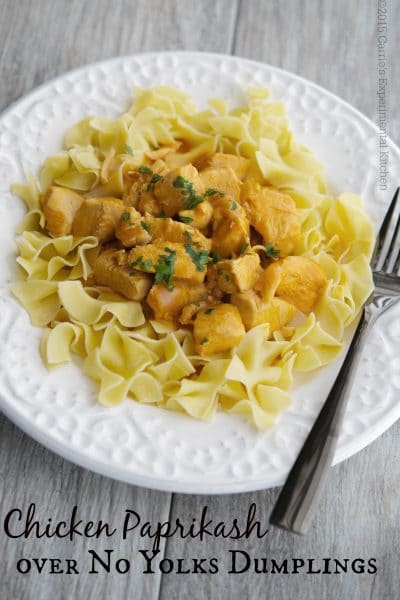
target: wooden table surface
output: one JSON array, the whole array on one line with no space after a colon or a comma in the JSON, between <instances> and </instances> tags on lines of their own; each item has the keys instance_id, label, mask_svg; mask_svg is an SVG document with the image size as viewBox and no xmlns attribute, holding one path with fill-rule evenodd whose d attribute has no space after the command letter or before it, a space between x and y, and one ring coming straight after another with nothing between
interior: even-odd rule
<instances>
[{"instance_id":1,"label":"wooden table surface","mask_svg":"<svg viewBox=\"0 0 400 600\"><path fill-rule=\"evenodd\" d=\"M36 86L75 67L120 54L177 49L230 53L279 66L315 81L353 104L373 120L377 121L377 1L358 2L343 0L36 0L0 0L1 75L0 109ZM224 564L229 549L245 549L252 557L297 558L377 558L378 574L257 574L227 575L223 568L216 574L142 574L140 568L126 575L118 574L79 575L17 574L15 564L20 557L75 557L85 554L88 548L112 548L116 557L132 557L143 544L136 539L94 542L81 538L74 542L46 539L23 541L0 536L0 598L4 600L105 599L237 599L270 598L375 600L400 598L398 557L400 552L399 449L400 425L396 424L371 446L333 469L317 516L307 537L297 537L273 528L263 540L226 541L222 539L182 541L175 537L161 544L161 554L170 558L217 557ZM180 518L189 523L206 504L216 521L243 517L253 501L264 524L280 491L276 489L230 496L192 496L152 491L120 483L89 472L62 459L30 439L4 417L0 415L0 515L2 520L9 509L35 502L39 515L57 520L67 517L76 503L83 519L111 519L130 507L150 521ZM400 7L398 0L381 0L389 9L389 84L388 88L389 132L394 141L400 141L397 101L400 95L400 60L395 61L395 15Z\"/></svg>"}]
</instances>

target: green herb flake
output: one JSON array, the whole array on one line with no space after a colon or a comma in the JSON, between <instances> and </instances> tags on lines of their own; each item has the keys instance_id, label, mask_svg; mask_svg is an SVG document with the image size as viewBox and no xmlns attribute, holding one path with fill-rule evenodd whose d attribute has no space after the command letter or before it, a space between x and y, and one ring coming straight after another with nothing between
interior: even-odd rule
<instances>
[{"instance_id":1,"label":"green herb flake","mask_svg":"<svg viewBox=\"0 0 400 600\"><path fill-rule=\"evenodd\" d=\"M134 155L132 147L128 144L125 144L124 150L125 148L125 153L131 155L129 156L133 156Z\"/></svg>"},{"instance_id":2,"label":"green herb flake","mask_svg":"<svg viewBox=\"0 0 400 600\"><path fill-rule=\"evenodd\" d=\"M192 217L184 216L180 216L178 217L180 221L186 224L193 222L193 218Z\"/></svg>"},{"instance_id":3,"label":"green herb flake","mask_svg":"<svg viewBox=\"0 0 400 600\"><path fill-rule=\"evenodd\" d=\"M277 259L279 256L279 249L274 247L271 243L268 243L265 247L265 253L268 258Z\"/></svg>"},{"instance_id":4,"label":"green herb flake","mask_svg":"<svg viewBox=\"0 0 400 600\"><path fill-rule=\"evenodd\" d=\"M208 188L204 194L203 198L206 198L210 196L217 195L224 196L224 193L214 188Z\"/></svg>"},{"instance_id":5,"label":"green herb flake","mask_svg":"<svg viewBox=\"0 0 400 600\"><path fill-rule=\"evenodd\" d=\"M165 214L163 210L162 212L159 218L160 218L164 220L166 220L168 218L166 214Z\"/></svg>"},{"instance_id":6,"label":"green herb flake","mask_svg":"<svg viewBox=\"0 0 400 600\"><path fill-rule=\"evenodd\" d=\"M143 260L143 256L139 256L134 262L130 264L131 269L138 268L141 270L148 271L154 267L154 266L151 260Z\"/></svg>"},{"instance_id":7,"label":"green herb flake","mask_svg":"<svg viewBox=\"0 0 400 600\"><path fill-rule=\"evenodd\" d=\"M168 290L171 291L173 290L173 284L172 284L174 272L174 265L176 258L176 252L168 248L164 249L169 253L164 255L160 255L158 263L155 266L155 283L160 283L164 282Z\"/></svg>"},{"instance_id":8,"label":"green herb flake","mask_svg":"<svg viewBox=\"0 0 400 600\"><path fill-rule=\"evenodd\" d=\"M236 201L233 201L231 204L230 209L233 211L237 209L238 205Z\"/></svg>"},{"instance_id":9,"label":"green herb flake","mask_svg":"<svg viewBox=\"0 0 400 600\"><path fill-rule=\"evenodd\" d=\"M142 262L142 269L147 271L153 268L153 264L151 260L146 260Z\"/></svg>"},{"instance_id":10,"label":"green herb flake","mask_svg":"<svg viewBox=\"0 0 400 600\"><path fill-rule=\"evenodd\" d=\"M155 184L164 179L164 177L158 174L154 173L150 181L147 186L147 191L148 191L152 192L154 188Z\"/></svg>"},{"instance_id":11,"label":"green herb flake","mask_svg":"<svg viewBox=\"0 0 400 600\"><path fill-rule=\"evenodd\" d=\"M193 183L183 177L179 175L172 182L173 187L179 189L184 197L182 201L185 208L190 210L193 209L204 200L204 197L199 196L196 192L193 186Z\"/></svg>"},{"instance_id":12,"label":"green herb flake","mask_svg":"<svg viewBox=\"0 0 400 600\"><path fill-rule=\"evenodd\" d=\"M133 263L130 264L131 268L133 268L141 263L143 259L143 256L138 257Z\"/></svg>"},{"instance_id":13,"label":"green herb flake","mask_svg":"<svg viewBox=\"0 0 400 600\"><path fill-rule=\"evenodd\" d=\"M192 238L190 232L187 230L185 230L184 235L186 239L188 242L192 242Z\"/></svg>"},{"instance_id":14,"label":"green herb flake","mask_svg":"<svg viewBox=\"0 0 400 600\"><path fill-rule=\"evenodd\" d=\"M209 340L207 339L209 338L204 338L200 341L200 345L206 344Z\"/></svg>"},{"instance_id":15,"label":"green herb flake","mask_svg":"<svg viewBox=\"0 0 400 600\"><path fill-rule=\"evenodd\" d=\"M146 166L142 166L137 170L142 174L153 174L153 170L150 168Z\"/></svg>"},{"instance_id":16,"label":"green herb flake","mask_svg":"<svg viewBox=\"0 0 400 600\"><path fill-rule=\"evenodd\" d=\"M217 263L221 260L221 254L217 251L210 255L210 263L211 265L215 265Z\"/></svg>"},{"instance_id":17,"label":"green herb flake","mask_svg":"<svg viewBox=\"0 0 400 600\"><path fill-rule=\"evenodd\" d=\"M249 244L248 243L244 243L241 247L239 252L240 254L244 254L247 249L249 246Z\"/></svg>"},{"instance_id":18,"label":"green herb flake","mask_svg":"<svg viewBox=\"0 0 400 600\"><path fill-rule=\"evenodd\" d=\"M128 212L124 212L123 214L122 212L121 219L123 221L129 221L130 219L130 213Z\"/></svg>"},{"instance_id":19,"label":"green herb flake","mask_svg":"<svg viewBox=\"0 0 400 600\"><path fill-rule=\"evenodd\" d=\"M211 314L215 309L213 307L209 307L211 308L208 308L204 311L206 315Z\"/></svg>"},{"instance_id":20,"label":"green herb flake","mask_svg":"<svg viewBox=\"0 0 400 600\"><path fill-rule=\"evenodd\" d=\"M196 271L203 272L205 269L209 259L209 251L198 251L195 247L190 244L185 244L184 248L187 253L191 258L196 267Z\"/></svg>"},{"instance_id":21,"label":"green herb flake","mask_svg":"<svg viewBox=\"0 0 400 600\"><path fill-rule=\"evenodd\" d=\"M142 228L148 233L150 233L151 229L151 226L147 223L143 221L141 221L141 223L140 223Z\"/></svg>"}]
</instances>

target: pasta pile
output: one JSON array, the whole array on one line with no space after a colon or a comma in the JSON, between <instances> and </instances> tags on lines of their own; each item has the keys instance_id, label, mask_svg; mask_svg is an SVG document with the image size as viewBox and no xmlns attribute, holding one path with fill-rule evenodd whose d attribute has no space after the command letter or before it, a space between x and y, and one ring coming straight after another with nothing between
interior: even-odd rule
<instances>
[{"instance_id":1,"label":"pasta pile","mask_svg":"<svg viewBox=\"0 0 400 600\"><path fill-rule=\"evenodd\" d=\"M89 116L68 130L65 137L65 150L45 160L40 171L38 185L32 176L26 184L13 184L12 191L26 202L28 212L19 228L17 261L25 278L12 286L12 291L29 313L33 325L44 327L41 349L43 360L49 368L71 361L71 352L83 358L83 371L99 383L99 402L110 407L127 398L185 413L197 419L211 420L218 409L245 416L261 430L273 425L278 414L291 403L289 391L295 371L313 371L333 360L342 350L345 329L356 317L373 287L369 262L373 244L373 228L358 196L348 193L335 197L328 194L321 164L309 149L298 143L291 132L283 103L269 100L269 90L251 87L247 105L230 110L223 99L210 100L208 109L199 112L185 93L167 86L150 89L136 89L134 103L128 111L115 119ZM88 196L123 196L124 174L144 164L149 156L166 146L173 149L165 158L168 168L172 169L200 160L202 156L215 152L235 154L249 159L252 177L290 195L296 204L302 228L293 254L312 258L323 269L328 281L318 302L310 314L271 336L268 322L252 327L233 351L213 357L198 356L190 329L150 318L144 314L142 305L94 283L92 265L100 250L97 237L65 235L51 237L46 231L41 199L50 185L62 186Z\"/></svg>"}]
</instances>

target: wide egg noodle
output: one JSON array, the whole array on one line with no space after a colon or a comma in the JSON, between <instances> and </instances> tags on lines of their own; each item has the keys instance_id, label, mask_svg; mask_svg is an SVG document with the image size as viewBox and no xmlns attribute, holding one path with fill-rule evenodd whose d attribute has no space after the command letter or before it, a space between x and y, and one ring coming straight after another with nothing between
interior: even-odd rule
<instances>
[{"instance_id":1,"label":"wide egg noodle","mask_svg":"<svg viewBox=\"0 0 400 600\"><path fill-rule=\"evenodd\" d=\"M90 263L95 257L98 250L98 239L92 236L76 237L69 235L53 238L41 232L35 231L25 231L17 242L19 253L17 263L25 270L27 280L34 279L51 280L60 277L60 271L63 271L61 278L66 279L87 279L92 271Z\"/></svg>"}]
</instances>

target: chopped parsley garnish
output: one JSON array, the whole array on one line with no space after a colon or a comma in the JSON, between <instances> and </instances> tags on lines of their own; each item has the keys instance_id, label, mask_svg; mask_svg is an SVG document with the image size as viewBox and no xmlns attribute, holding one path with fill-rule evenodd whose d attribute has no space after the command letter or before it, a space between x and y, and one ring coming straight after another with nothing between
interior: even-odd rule
<instances>
[{"instance_id":1,"label":"chopped parsley garnish","mask_svg":"<svg viewBox=\"0 0 400 600\"><path fill-rule=\"evenodd\" d=\"M137 170L142 174L153 174L153 170L150 168L146 166L142 166Z\"/></svg>"},{"instance_id":2,"label":"chopped parsley garnish","mask_svg":"<svg viewBox=\"0 0 400 600\"><path fill-rule=\"evenodd\" d=\"M128 212L124 212L123 214L122 212L121 219L123 221L129 221L130 219L130 213Z\"/></svg>"},{"instance_id":3,"label":"chopped parsley garnish","mask_svg":"<svg viewBox=\"0 0 400 600\"><path fill-rule=\"evenodd\" d=\"M206 198L210 196L217 195L223 196L225 194L222 192L214 188L208 188L204 194L204 196L202 197Z\"/></svg>"},{"instance_id":4,"label":"chopped parsley garnish","mask_svg":"<svg viewBox=\"0 0 400 600\"><path fill-rule=\"evenodd\" d=\"M236 210L238 206L237 202L235 201L234 200L231 204L230 209L232 210Z\"/></svg>"},{"instance_id":5,"label":"chopped parsley garnish","mask_svg":"<svg viewBox=\"0 0 400 600\"><path fill-rule=\"evenodd\" d=\"M145 222L144 221L140 221L142 222L140 223L142 228L148 233L150 233L151 229L151 226Z\"/></svg>"},{"instance_id":6,"label":"chopped parsley garnish","mask_svg":"<svg viewBox=\"0 0 400 600\"><path fill-rule=\"evenodd\" d=\"M165 251L169 253L167 254L160 255L158 263L155 266L155 282L158 283L164 282L168 290L171 291L173 290L173 285L172 283L174 271L174 265L176 258L176 252L168 248L165 248Z\"/></svg>"},{"instance_id":7,"label":"chopped parsley garnish","mask_svg":"<svg viewBox=\"0 0 400 600\"><path fill-rule=\"evenodd\" d=\"M200 342L201 346L202 345L208 342L208 338L203 338Z\"/></svg>"},{"instance_id":8,"label":"chopped parsley garnish","mask_svg":"<svg viewBox=\"0 0 400 600\"><path fill-rule=\"evenodd\" d=\"M154 187L155 184L160 181L164 179L161 175L154 173L150 181L147 186L147 191L153 191Z\"/></svg>"},{"instance_id":9,"label":"chopped parsley garnish","mask_svg":"<svg viewBox=\"0 0 400 600\"><path fill-rule=\"evenodd\" d=\"M193 209L202 202L204 198L198 195L195 190L193 186L192 182L179 175L172 182L173 187L180 189L183 196L182 202L186 209Z\"/></svg>"},{"instance_id":10,"label":"chopped parsley garnish","mask_svg":"<svg viewBox=\"0 0 400 600\"><path fill-rule=\"evenodd\" d=\"M128 144L125 144L125 153L126 153L132 156L134 155L132 147Z\"/></svg>"},{"instance_id":11,"label":"chopped parsley garnish","mask_svg":"<svg viewBox=\"0 0 400 600\"><path fill-rule=\"evenodd\" d=\"M271 243L268 243L265 247L265 252L266 256L273 259L277 259L279 256L279 249L275 248Z\"/></svg>"},{"instance_id":12,"label":"chopped parsley garnish","mask_svg":"<svg viewBox=\"0 0 400 600\"><path fill-rule=\"evenodd\" d=\"M184 223L187 224L191 223L193 220L193 218L192 217L184 216L178 216L179 220Z\"/></svg>"},{"instance_id":13,"label":"chopped parsley garnish","mask_svg":"<svg viewBox=\"0 0 400 600\"><path fill-rule=\"evenodd\" d=\"M239 253L241 254L245 253L245 252L249 246L249 244L248 243L244 243L241 247Z\"/></svg>"},{"instance_id":14,"label":"chopped parsley garnish","mask_svg":"<svg viewBox=\"0 0 400 600\"><path fill-rule=\"evenodd\" d=\"M207 315L212 313L215 309L213 307L209 307L211 308L208 308L204 311Z\"/></svg>"},{"instance_id":15,"label":"chopped parsley garnish","mask_svg":"<svg viewBox=\"0 0 400 600\"><path fill-rule=\"evenodd\" d=\"M200 251L196 250L193 245L189 244L185 244L184 248L187 253L191 258L196 267L196 271L202 272L204 271L209 259L209 252L204 250L205 251Z\"/></svg>"},{"instance_id":16,"label":"chopped parsley garnish","mask_svg":"<svg viewBox=\"0 0 400 600\"><path fill-rule=\"evenodd\" d=\"M151 260L143 260L143 256L139 256L130 266L132 269L137 268L146 271L150 270L154 266Z\"/></svg>"},{"instance_id":17,"label":"chopped parsley garnish","mask_svg":"<svg viewBox=\"0 0 400 600\"><path fill-rule=\"evenodd\" d=\"M166 214L165 214L163 210L162 212L159 218L160 218L164 220L166 220L168 218Z\"/></svg>"},{"instance_id":18,"label":"chopped parsley garnish","mask_svg":"<svg viewBox=\"0 0 400 600\"><path fill-rule=\"evenodd\" d=\"M217 251L211 254L210 255L210 264L213 265L214 265L221 260L221 254Z\"/></svg>"},{"instance_id":19,"label":"chopped parsley garnish","mask_svg":"<svg viewBox=\"0 0 400 600\"><path fill-rule=\"evenodd\" d=\"M190 232L187 230L185 230L184 235L186 239L188 242L192 242L192 238Z\"/></svg>"}]
</instances>

